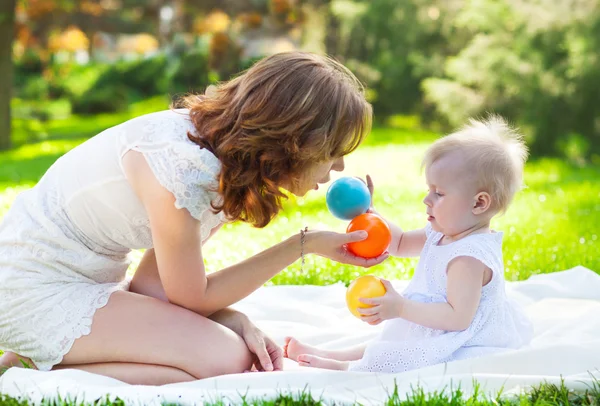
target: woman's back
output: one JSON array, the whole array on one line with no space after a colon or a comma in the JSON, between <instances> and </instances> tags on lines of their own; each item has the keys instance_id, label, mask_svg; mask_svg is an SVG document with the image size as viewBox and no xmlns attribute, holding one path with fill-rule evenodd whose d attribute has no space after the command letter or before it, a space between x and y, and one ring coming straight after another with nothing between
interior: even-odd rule
<instances>
[{"instance_id":1,"label":"woman's back","mask_svg":"<svg viewBox=\"0 0 600 406\"><path fill-rule=\"evenodd\" d=\"M4 238L16 239L14 231L33 227L36 231L51 231L55 226L61 229L71 238L77 239L92 251L109 256L124 256L131 249L153 247L148 218L144 208L129 184L122 168L121 159L126 152L132 149L143 153L161 184L175 194L180 206L188 208L197 218L205 214L204 220L211 229L220 220L207 211L209 199L213 199L217 196L207 190L214 182L219 169L218 160L209 151L203 150L187 139L187 133L194 130L185 111L164 111L139 117L107 130L78 146L57 160L35 187L19 196L0 229L0 245ZM28 216L31 221L14 221ZM203 230L203 238L209 233Z\"/></svg>"},{"instance_id":2,"label":"woman's back","mask_svg":"<svg viewBox=\"0 0 600 406\"><path fill-rule=\"evenodd\" d=\"M223 216L211 213L209 202L217 196L210 190L219 171L219 161L215 156L188 140L186 132L194 130L185 112L164 111L140 117L104 131L70 151L55 162L35 187L20 194L0 225L0 306L4 309L0 316L0 326L20 325L29 339L8 328L0 329L0 342L5 342L5 349L18 349L32 345L38 349L28 356L38 359L37 366L44 370L59 362L71 342L65 339L87 334L95 310L104 305L113 291L127 288L125 277L130 263L128 255L132 249L153 247L147 212L125 177L121 162L123 156L129 149L142 152L158 180L176 197L176 206L189 210L192 215L202 221L202 240L207 239L211 229L221 221ZM30 344L36 337L45 337L43 343Z\"/></svg>"}]
</instances>

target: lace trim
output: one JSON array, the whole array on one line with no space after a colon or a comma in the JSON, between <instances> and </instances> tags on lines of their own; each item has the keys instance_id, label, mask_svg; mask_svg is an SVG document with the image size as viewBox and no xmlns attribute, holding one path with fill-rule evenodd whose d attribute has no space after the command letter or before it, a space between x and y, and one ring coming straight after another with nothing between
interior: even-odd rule
<instances>
[{"instance_id":1,"label":"lace trim","mask_svg":"<svg viewBox=\"0 0 600 406\"><path fill-rule=\"evenodd\" d=\"M128 289L129 281L126 280L107 289L106 285L98 285L102 290L88 306L82 307L86 310L78 318L78 328L73 328L69 331L65 330L61 332L62 339L56 353L52 355L49 359L42 361L38 361L32 360L38 369L42 371L50 371L52 367L61 363L64 357L71 349L76 340L91 333L91 328L95 312L107 305L110 297L114 292Z\"/></svg>"}]
</instances>

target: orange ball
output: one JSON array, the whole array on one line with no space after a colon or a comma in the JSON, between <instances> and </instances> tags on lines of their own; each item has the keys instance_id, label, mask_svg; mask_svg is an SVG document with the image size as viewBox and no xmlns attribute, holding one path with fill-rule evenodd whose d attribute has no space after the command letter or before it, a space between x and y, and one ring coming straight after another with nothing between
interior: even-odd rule
<instances>
[{"instance_id":1,"label":"orange ball","mask_svg":"<svg viewBox=\"0 0 600 406\"><path fill-rule=\"evenodd\" d=\"M347 289L346 294L346 301L348 308L352 314L358 318L361 318L361 314L357 310L357 308L365 308L374 307L371 305L365 304L359 301L360 298L370 298L383 296L386 292L386 290L383 284L379 278L371 275L365 275L367 276L362 276L354 280Z\"/></svg>"},{"instance_id":2,"label":"orange ball","mask_svg":"<svg viewBox=\"0 0 600 406\"><path fill-rule=\"evenodd\" d=\"M347 246L349 251L358 256L365 258L373 258L382 254L388 248L391 241L391 230L385 221L380 216L370 213L364 213L354 218L349 224L347 228L347 233L360 230L367 230L368 236L365 240L349 243Z\"/></svg>"}]
</instances>

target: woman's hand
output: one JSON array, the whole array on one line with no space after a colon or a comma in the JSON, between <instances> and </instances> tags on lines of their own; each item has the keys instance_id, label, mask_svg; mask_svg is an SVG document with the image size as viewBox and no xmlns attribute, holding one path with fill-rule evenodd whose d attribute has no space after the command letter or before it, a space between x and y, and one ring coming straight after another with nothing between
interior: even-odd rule
<instances>
[{"instance_id":1,"label":"woman's hand","mask_svg":"<svg viewBox=\"0 0 600 406\"><path fill-rule=\"evenodd\" d=\"M253 324L245 314L231 308L225 308L213 314L210 318L214 321L230 329L240 336L245 342L248 348L253 355L254 361L252 369L260 371L278 371L283 369L283 350L276 343Z\"/></svg>"},{"instance_id":2,"label":"woman's hand","mask_svg":"<svg viewBox=\"0 0 600 406\"><path fill-rule=\"evenodd\" d=\"M340 233L324 231L309 231L307 234L307 243L309 252L328 258L341 263L365 267L367 268L379 264L388 258L389 254L387 251L375 258L366 259L352 254L347 248L346 244L353 242L361 241L367 238L368 234L364 231L358 231L350 233ZM365 181L358 177L361 181L365 182L369 190L371 197L371 206L367 212L377 214L373 206L373 200L374 186L371 178L368 174Z\"/></svg>"},{"instance_id":3,"label":"woman's hand","mask_svg":"<svg viewBox=\"0 0 600 406\"><path fill-rule=\"evenodd\" d=\"M277 345L274 341L258 328L251 322L248 319L245 323L241 336L244 340L248 348L253 354L253 371L283 371L283 351L281 347Z\"/></svg>"},{"instance_id":4,"label":"woman's hand","mask_svg":"<svg viewBox=\"0 0 600 406\"><path fill-rule=\"evenodd\" d=\"M346 248L348 243L360 241L366 239L368 235L366 231L357 231L349 233L340 233L329 231L308 231L306 235L306 252L316 254L320 256L328 258L338 262L367 268L378 264L389 258L389 253L385 252L381 255L375 258L366 259L353 254Z\"/></svg>"}]
</instances>

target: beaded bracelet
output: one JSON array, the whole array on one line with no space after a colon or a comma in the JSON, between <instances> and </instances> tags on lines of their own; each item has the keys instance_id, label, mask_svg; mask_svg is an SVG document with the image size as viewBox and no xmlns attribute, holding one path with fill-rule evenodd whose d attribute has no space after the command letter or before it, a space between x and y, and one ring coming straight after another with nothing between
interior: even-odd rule
<instances>
[{"instance_id":1,"label":"beaded bracelet","mask_svg":"<svg viewBox=\"0 0 600 406\"><path fill-rule=\"evenodd\" d=\"M303 272L304 264L305 264L304 251L304 245L306 232L308 231L308 227L304 227L306 228L300 230L301 238L300 237L301 253L301 272Z\"/></svg>"}]
</instances>

